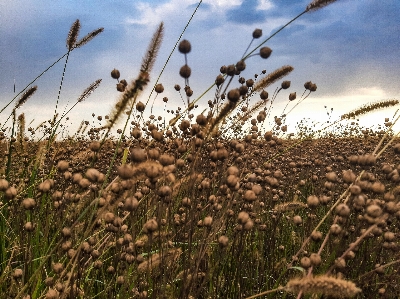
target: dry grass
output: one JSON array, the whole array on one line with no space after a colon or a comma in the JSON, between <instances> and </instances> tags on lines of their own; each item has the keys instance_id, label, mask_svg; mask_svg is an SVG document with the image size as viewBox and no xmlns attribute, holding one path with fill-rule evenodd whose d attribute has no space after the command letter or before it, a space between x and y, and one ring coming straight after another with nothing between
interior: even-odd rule
<instances>
[{"instance_id":1,"label":"dry grass","mask_svg":"<svg viewBox=\"0 0 400 299\"><path fill-rule=\"evenodd\" d=\"M358 126L356 121L346 126L341 119L316 132L301 122L295 134L287 134L286 114L273 119L273 125L269 126L271 103L291 86L289 81L283 81L270 98L264 88L291 71L291 66L269 75L244 78L239 76L250 53L234 65L223 66L216 80L214 100L208 102L209 108L202 112L198 106L202 97L193 100L190 86L184 88L185 108L167 106L168 99L163 99L170 118L144 115L148 107L136 98L150 81L150 70L160 45L163 28L161 24L149 46L139 76L128 85L115 68L110 74L118 81L117 89L122 95L110 116L97 116L98 123L86 121L74 136L62 140L57 137L60 122L68 113L44 123L39 128L25 130L25 116L18 117L18 132L14 129L17 118L14 108L12 130L0 133L0 147L6 154L1 157L0 180L0 232L3 237L0 244L0 293L12 298L257 298L299 298L303 296L315 298L397 298L400 293L399 281L400 245L399 241L400 201L400 142L391 129L394 123L386 120L384 129L376 131ZM79 20L73 24L67 40L68 53L78 47ZM187 84L189 75L190 44L186 39L179 48L185 56L185 68L181 75ZM317 89L314 83L306 82L301 102ZM334 1L314 1L303 13L317 9ZM77 104L90 95L99 84L99 79L84 91ZM125 125L114 136L109 129L125 116ZM102 31L97 30L85 37L85 44ZM153 87L157 95L162 94L164 87L159 83ZM253 39L261 37L261 29L255 29ZM297 100L293 92L288 92L289 102ZM177 84L175 90L182 93Z\"/></svg>"}]
</instances>

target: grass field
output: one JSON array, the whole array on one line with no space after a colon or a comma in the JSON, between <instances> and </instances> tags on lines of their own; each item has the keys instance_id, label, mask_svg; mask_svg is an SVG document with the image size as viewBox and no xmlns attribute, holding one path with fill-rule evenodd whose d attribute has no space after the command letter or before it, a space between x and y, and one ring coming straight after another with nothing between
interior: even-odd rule
<instances>
[{"instance_id":1,"label":"grass field","mask_svg":"<svg viewBox=\"0 0 400 299\"><path fill-rule=\"evenodd\" d=\"M61 122L69 113L57 114L57 102L54 116L36 128L25 128L25 116L17 111L37 89L30 84L16 97L12 114L1 122L4 128L0 134L0 147L3 154L0 158L0 298L320 298L397 298L400 294L400 231L400 141L392 128L397 119L387 119L379 131L360 127L356 119L365 113L399 104L397 100L387 100L361 107L317 130L301 122L295 133L287 134L287 113L318 89L316 83L306 82L300 99L294 91L289 94L288 105L279 117L272 118L272 104L291 83L281 79L294 68L286 65L270 73L261 70L252 78L242 78L239 73L246 68L245 60L254 54L266 60L272 52L263 42L234 64L222 67L211 88L216 93L204 111L200 109L202 97L192 99L188 80L191 72L187 58L191 45L186 39L177 43L178 50L185 58L185 65L178 71L186 86L175 86L183 101L183 108L170 108L161 83L153 83L154 100L163 101L171 117L146 115L152 104L139 96L150 82L150 74L163 34L163 24L159 25L143 58L139 76L129 83L121 79L118 69L110 70L121 96L108 116L96 116L96 121L82 123L78 131L66 139L58 138ZM69 54L103 32L101 27L79 40L79 20L72 25L67 41L66 67ZM76 102L76 106L95 91L101 80L96 80ZM320 8L334 1L313 1L303 13ZM253 31L253 41L262 37L261 29ZM278 86L270 96L265 89Z\"/></svg>"}]
</instances>

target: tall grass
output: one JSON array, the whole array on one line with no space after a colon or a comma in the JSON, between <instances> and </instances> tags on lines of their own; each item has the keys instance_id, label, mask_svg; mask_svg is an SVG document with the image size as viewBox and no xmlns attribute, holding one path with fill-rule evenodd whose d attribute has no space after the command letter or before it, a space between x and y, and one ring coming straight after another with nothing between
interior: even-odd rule
<instances>
[{"instance_id":1,"label":"tall grass","mask_svg":"<svg viewBox=\"0 0 400 299\"><path fill-rule=\"evenodd\" d=\"M268 59L273 51L263 44L302 15L318 9L334 1L312 1L304 11L250 51L253 42L263 36L260 28L253 31L253 39L241 59L235 64L223 66L208 90L194 100L189 84L191 43L187 40L177 42L178 49L185 57L185 62L179 73L186 87L175 86L186 108L167 107L168 99L162 98L171 116L145 116L151 95L147 101L140 101L140 93L151 83L151 69L162 41L163 23L158 27L144 56L139 75L131 82L121 79L118 69L111 70L111 76L118 81L117 89L121 94L109 116L97 116L98 126L83 122L73 138L57 139L59 124L73 108L95 91L101 80L94 81L82 94L70 110L58 116L57 103L51 125L28 129L30 136L25 136L25 115L16 116L16 110L35 92L31 87L17 102L12 114L12 132L0 134L2 150L8 154L1 157L0 182L0 292L6 298L329 298L394 298L399 296L399 227L400 213L399 164L400 144L392 129L398 118L385 122L386 129L378 132L352 124L347 126L343 120L380 108L397 104L396 100L372 104L349 113L318 132L301 123L296 134L287 134L286 118L293 108L317 90L316 83L306 82L300 99L291 91L288 104L278 117L270 118L274 100L290 89L290 81L282 81L270 97L267 90L294 69L287 65L268 74L264 71L252 78L240 77L248 59ZM98 28L78 42L79 24L77 19L68 34L66 60L59 89L60 93L70 52L89 41L103 30ZM215 88L214 99L208 102L208 110L198 111L204 94ZM152 88L157 100L162 96L164 87L157 79ZM111 133L118 121L124 122L123 128ZM332 135L328 129L336 129L337 135Z\"/></svg>"}]
</instances>

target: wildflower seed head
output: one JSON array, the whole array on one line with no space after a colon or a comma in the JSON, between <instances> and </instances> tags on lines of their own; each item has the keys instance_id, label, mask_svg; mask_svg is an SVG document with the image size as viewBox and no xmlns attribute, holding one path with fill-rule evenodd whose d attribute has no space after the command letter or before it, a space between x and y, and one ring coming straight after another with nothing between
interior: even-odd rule
<instances>
[{"instance_id":1,"label":"wildflower seed head","mask_svg":"<svg viewBox=\"0 0 400 299\"><path fill-rule=\"evenodd\" d=\"M185 65L181 67L179 72L180 76L186 79L190 77L191 73L191 69L186 63Z\"/></svg>"},{"instance_id":2,"label":"wildflower seed head","mask_svg":"<svg viewBox=\"0 0 400 299\"><path fill-rule=\"evenodd\" d=\"M311 261L309 257L302 257L300 261L300 264L302 267L307 269L308 268L311 266Z\"/></svg>"},{"instance_id":3,"label":"wildflower seed head","mask_svg":"<svg viewBox=\"0 0 400 299\"><path fill-rule=\"evenodd\" d=\"M260 93L260 98L263 100L267 100L268 98L268 92L264 90Z\"/></svg>"},{"instance_id":4,"label":"wildflower seed head","mask_svg":"<svg viewBox=\"0 0 400 299\"><path fill-rule=\"evenodd\" d=\"M156 85L154 90L155 90L156 93L162 93L164 90L164 88L162 84L160 83Z\"/></svg>"},{"instance_id":5,"label":"wildflower seed head","mask_svg":"<svg viewBox=\"0 0 400 299\"><path fill-rule=\"evenodd\" d=\"M296 99L296 92L292 92L294 93L290 93L289 96L289 101L292 101Z\"/></svg>"},{"instance_id":6,"label":"wildflower seed head","mask_svg":"<svg viewBox=\"0 0 400 299\"><path fill-rule=\"evenodd\" d=\"M262 47L259 52L260 56L264 59L265 59L269 58L272 52L272 50L268 47Z\"/></svg>"},{"instance_id":7,"label":"wildflower seed head","mask_svg":"<svg viewBox=\"0 0 400 299\"><path fill-rule=\"evenodd\" d=\"M236 66L236 70L241 72L241 71L245 70L246 66L246 64L244 60L239 60L241 61L237 62Z\"/></svg>"},{"instance_id":8,"label":"wildflower seed head","mask_svg":"<svg viewBox=\"0 0 400 299\"><path fill-rule=\"evenodd\" d=\"M57 163L57 169L62 172L63 172L67 171L69 167L69 163L67 161L61 160Z\"/></svg>"},{"instance_id":9,"label":"wildflower seed head","mask_svg":"<svg viewBox=\"0 0 400 299\"><path fill-rule=\"evenodd\" d=\"M240 211L242 212L239 212L238 217L238 223L240 224L244 224L250 220L250 217L248 213L244 211Z\"/></svg>"},{"instance_id":10,"label":"wildflower seed head","mask_svg":"<svg viewBox=\"0 0 400 299\"><path fill-rule=\"evenodd\" d=\"M234 76L236 73L236 69L235 65L231 64L233 65L228 65L226 68L226 74L229 76Z\"/></svg>"},{"instance_id":11,"label":"wildflower seed head","mask_svg":"<svg viewBox=\"0 0 400 299\"><path fill-rule=\"evenodd\" d=\"M136 110L139 112L143 112L145 109L145 104L143 104L140 100L136 105Z\"/></svg>"},{"instance_id":12,"label":"wildflower seed head","mask_svg":"<svg viewBox=\"0 0 400 299\"><path fill-rule=\"evenodd\" d=\"M342 231L342 227L341 229L340 225L336 224L332 224L330 228L330 233L333 235L339 235Z\"/></svg>"},{"instance_id":13,"label":"wildflower seed head","mask_svg":"<svg viewBox=\"0 0 400 299\"><path fill-rule=\"evenodd\" d=\"M240 98L240 93L239 89L235 88L237 89L233 89L229 91L227 96L229 101L233 102L234 103L238 102Z\"/></svg>"},{"instance_id":14,"label":"wildflower seed head","mask_svg":"<svg viewBox=\"0 0 400 299\"><path fill-rule=\"evenodd\" d=\"M314 231L311 235L312 240L316 241L320 241L321 240L323 236L321 232L319 231Z\"/></svg>"},{"instance_id":15,"label":"wildflower seed head","mask_svg":"<svg viewBox=\"0 0 400 299\"><path fill-rule=\"evenodd\" d=\"M350 213L350 209L347 204L343 203L342 203L338 205L335 210L337 215L338 215L345 218L349 217Z\"/></svg>"},{"instance_id":16,"label":"wildflower seed head","mask_svg":"<svg viewBox=\"0 0 400 299\"><path fill-rule=\"evenodd\" d=\"M203 221L203 225L206 227L211 227L213 220L214 219L210 216L206 216L208 217L205 217Z\"/></svg>"},{"instance_id":17,"label":"wildflower seed head","mask_svg":"<svg viewBox=\"0 0 400 299\"><path fill-rule=\"evenodd\" d=\"M132 149L131 149L130 153L130 157L131 161L136 162L143 162L147 160L147 154L145 150L140 148L141 147L136 147Z\"/></svg>"},{"instance_id":18,"label":"wildflower seed head","mask_svg":"<svg viewBox=\"0 0 400 299\"><path fill-rule=\"evenodd\" d=\"M120 74L119 70L118 70L114 68L111 72L111 76L113 79L117 79L118 80L120 76Z\"/></svg>"},{"instance_id":19,"label":"wildflower seed head","mask_svg":"<svg viewBox=\"0 0 400 299\"><path fill-rule=\"evenodd\" d=\"M382 210L378 205L374 204L367 206L366 211L367 215L373 218L377 218L378 217L382 214Z\"/></svg>"},{"instance_id":20,"label":"wildflower seed head","mask_svg":"<svg viewBox=\"0 0 400 299\"><path fill-rule=\"evenodd\" d=\"M4 192L5 191L9 188L9 184L7 180L5 179L0 179L0 191Z\"/></svg>"},{"instance_id":21,"label":"wildflower seed head","mask_svg":"<svg viewBox=\"0 0 400 299\"><path fill-rule=\"evenodd\" d=\"M117 91L122 92L124 92L126 88L126 87L123 83L119 82L121 83L116 84L116 87Z\"/></svg>"},{"instance_id":22,"label":"wildflower seed head","mask_svg":"<svg viewBox=\"0 0 400 299\"><path fill-rule=\"evenodd\" d=\"M301 225L303 221L302 220L301 216L297 215L293 217L293 223L296 225Z\"/></svg>"},{"instance_id":23,"label":"wildflower seed head","mask_svg":"<svg viewBox=\"0 0 400 299\"><path fill-rule=\"evenodd\" d=\"M319 201L318 197L314 195L310 195L307 199L307 204L309 208L315 208L319 205Z\"/></svg>"},{"instance_id":24,"label":"wildflower seed head","mask_svg":"<svg viewBox=\"0 0 400 299\"><path fill-rule=\"evenodd\" d=\"M254 30L252 34L253 38L256 39L260 38L262 35L262 29L258 29L258 28Z\"/></svg>"},{"instance_id":25,"label":"wildflower seed head","mask_svg":"<svg viewBox=\"0 0 400 299\"><path fill-rule=\"evenodd\" d=\"M191 50L191 45L189 41L185 39L183 40L179 43L178 49L180 53L185 54L189 53Z\"/></svg>"},{"instance_id":26,"label":"wildflower seed head","mask_svg":"<svg viewBox=\"0 0 400 299\"><path fill-rule=\"evenodd\" d=\"M320 255L316 253L312 253L310 256L310 259L311 265L316 266L320 265L322 261L321 257Z\"/></svg>"},{"instance_id":27,"label":"wildflower seed head","mask_svg":"<svg viewBox=\"0 0 400 299\"><path fill-rule=\"evenodd\" d=\"M290 87L291 83L291 81L283 81L281 84L281 88L284 89L288 89Z\"/></svg>"},{"instance_id":28,"label":"wildflower seed head","mask_svg":"<svg viewBox=\"0 0 400 299\"><path fill-rule=\"evenodd\" d=\"M229 240L227 236L223 235L218 238L218 242L221 247L227 247L228 245Z\"/></svg>"},{"instance_id":29,"label":"wildflower seed head","mask_svg":"<svg viewBox=\"0 0 400 299\"><path fill-rule=\"evenodd\" d=\"M64 268L62 263L55 263L52 265L53 271L57 274L58 274L62 272Z\"/></svg>"},{"instance_id":30,"label":"wildflower seed head","mask_svg":"<svg viewBox=\"0 0 400 299\"><path fill-rule=\"evenodd\" d=\"M31 232L34 231L35 227L35 226L36 225L31 222L26 222L24 226L24 228L27 232Z\"/></svg>"},{"instance_id":31,"label":"wildflower seed head","mask_svg":"<svg viewBox=\"0 0 400 299\"><path fill-rule=\"evenodd\" d=\"M32 198L25 198L22 202L22 207L27 210L29 210L33 209L36 205L36 201Z\"/></svg>"},{"instance_id":32,"label":"wildflower seed head","mask_svg":"<svg viewBox=\"0 0 400 299\"><path fill-rule=\"evenodd\" d=\"M147 221L143 227L143 232L146 234L150 234L154 232L158 229L158 224L156 220L154 219L149 219L151 220Z\"/></svg>"}]
</instances>

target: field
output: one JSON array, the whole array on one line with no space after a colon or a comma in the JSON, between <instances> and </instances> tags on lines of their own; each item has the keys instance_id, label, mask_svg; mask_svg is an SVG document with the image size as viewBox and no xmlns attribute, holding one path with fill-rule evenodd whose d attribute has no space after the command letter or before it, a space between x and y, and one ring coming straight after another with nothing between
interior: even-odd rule
<instances>
[{"instance_id":1,"label":"field","mask_svg":"<svg viewBox=\"0 0 400 299\"><path fill-rule=\"evenodd\" d=\"M239 73L246 68L245 60L253 52L267 60L272 50L262 44L233 65L223 66L210 89L216 90L214 99L208 102L208 108L201 112L199 99L192 99L190 86L174 86L184 101L184 109L169 110L170 118L145 114L151 106L138 96L149 83L149 76L163 36L163 24L159 24L143 59L139 76L129 84L121 79L118 69L110 70L121 97L108 116L96 116L92 122L83 122L77 132L68 138L58 138L61 120L69 114L57 115L35 128L25 128L25 116L16 112L35 92L36 87L28 87L22 91L9 118L11 127L0 132L0 148L3 153L0 166L0 298L337 298L397 298L400 294L400 187L400 140L392 129L397 119L387 120L379 130L360 127L356 118L369 112L398 104L397 100L382 101L353 111L317 130L305 123L299 123L296 133L287 134L286 113L274 118L271 128L264 123L271 118L271 106L282 90L290 88L290 81L280 80L293 69L287 65L268 74L264 70L252 78L242 78ZM66 66L69 54L102 33L101 27L78 41L79 20L72 25L67 40ZM185 56L185 64L178 72L187 84L191 71L187 61L191 45L188 40L177 42L179 52ZM299 100L294 92L288 96L292 108L317 90L316 84L308 81ZM163 100L167 110L168 98L162 96L164 87L157 82L153 85L154 99ZM83 92L76 105L86 99L101 84L99 79ZM315 1L305 10L318 9L332 1ZM270 96L265 89L276 83L278 87ZM262 37L261 29L253 31L253 40ZM121 121L125 126L116 129Z\"/></svg>"}]
</instances>

